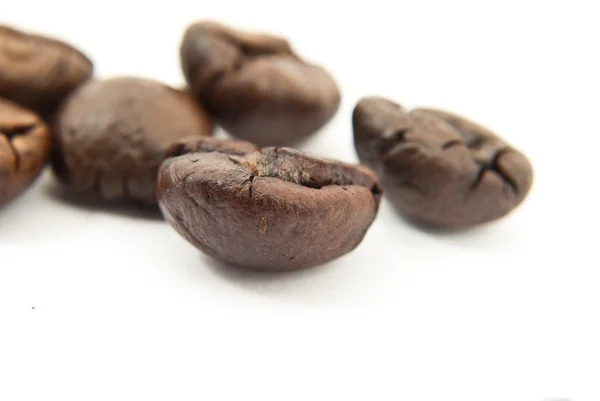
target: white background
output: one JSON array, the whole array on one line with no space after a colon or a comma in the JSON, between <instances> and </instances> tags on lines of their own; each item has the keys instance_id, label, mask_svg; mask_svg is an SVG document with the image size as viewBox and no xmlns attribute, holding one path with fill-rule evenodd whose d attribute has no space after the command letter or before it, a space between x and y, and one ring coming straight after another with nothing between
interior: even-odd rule
<instances>
[{"instance_id":1,"label":"white background","mask_svg":"<svg viewBox=\"0 0 600 401\"><path fill-rule=\"evenodd\" d=\"M209 17L242 27L286 35L301 55L327 67L335 76L343 91L343 104L333 121L310 140L303 150L348 161L357 161L352 142L350 114L359 97L374 94L388 96L407 106L436 106L463 114L495 130L530 157L537 175L528 200L510 216L491 225L452 235L426 233L404 223L386 201L360 248L327 266L289 274L259 274L226 267L200 254L161 220L74 204L57 197L53 177L48 172L24 195L0 212L0 400L322 400L493 401L600 400L600 265L598 255L598 175L600 64L598 58L600 30L594 1L340 1L170 1L154 2L113 1L91 2L2 0L0 21L25 29L60 37L83 49L95 61L97 76L140 75L178 86L183 83L178 60L178 44L188 22Z\"/></svg>"}]
</instances>

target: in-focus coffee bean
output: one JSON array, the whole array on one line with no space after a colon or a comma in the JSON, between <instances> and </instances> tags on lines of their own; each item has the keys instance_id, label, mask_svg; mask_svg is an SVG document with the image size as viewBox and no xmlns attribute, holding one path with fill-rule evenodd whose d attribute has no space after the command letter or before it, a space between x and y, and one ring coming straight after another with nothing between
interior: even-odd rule
<instances>
[{"instance_id":1,"label":"in-focus coffee bean","mask_svg":"<svg viewBox=\"0 0 600 401\"><path fill-rule=\"evenodd\" d=\"M173 142L191 135L212 136L213 126L208 116L188 94L152 80L130 77L119 77L110 79L88 81L71 94L59 111L55 128L55 143L52 159L53 168L58 178L73 190L107 200L129 200L149 204L156 204L156 173L166 151Z\"/></svg>"},{"instance_id":2,"label":"in-focus coffee bean","mask_svg":"<svg viewBox=\"0 0 600 401\"><path fill-rule=\"evenodd\" d=\"M158 174L158 198L163 215L183 237L206 254L235 265L256 270L279 271L311 267L331 261L355 249L361 242L377 214L382 191L376 174L366 167L313 157L289 148L268 148L252 151L253 145L237 141L214 145L199 137L197 145L189 142L172 147L172 156L163 162Z\"/></svg>"},{"instance_id":3,"label":"in-focus coffee bean","mask_svg":"<svg viewBox=\"0 0 600 401\"><path fill-rule=\"evenodd\" d=\"M46 116L54 111L69 92L93 75L93 63L82 53L66 43L52 38L26 33L4 25L0 25L0 96L13 101L42 115Z\"/></svg>"},{"instance_id":4,"label":"in-focus coffee bean","mask_svg":"<svg viewBox=\"0 0 600 401\"><path fill-rule=\"evenodd\" d=\"M505 216L520 204L529 193L533 180L533 170L528 158L489 130L462 117L440 110L419 108L409 112L393 101L380 97L368 97L360 100L354 109L353 116L354 142L360 160L379 174L388 197L402 213L411 220L428 226L446 228L462 228L488 222Z\"/></svg>"},{"instance_id":5,"label":"in-focus coffee bean","mask_svg":"<svg viewBox=\"0 0 600 401\"><path fill-rule=\"evenodd\" d=\"M193 23L185 32L180 51L183 71L192 93L205 107L222 127L231 134L240 138L263 146L288 145L312 134L325 125L337 112L340 102L340 92L334 79L322 67L308 63L295 54L285 39L265 34L240 31L212 21Z\"/></svg>"},{"instance_id":6,"label":"in-focus coffee bean","mask_svg":"<svg viewBox=\"0 0 600 401\"><path fill-rule=\"evenodd\" d=\"M33 183L42 171L49 157L51 141L48 128L38 115L10 101L0 98L0 208L19 195Z\"/></svg>"}]
</instances>

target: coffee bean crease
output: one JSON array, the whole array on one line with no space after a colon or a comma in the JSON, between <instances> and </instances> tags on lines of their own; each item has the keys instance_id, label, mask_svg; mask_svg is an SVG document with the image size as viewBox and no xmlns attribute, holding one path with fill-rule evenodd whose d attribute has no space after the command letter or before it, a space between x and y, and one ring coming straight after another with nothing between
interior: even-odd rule
<instances>
[{"instance_id":1,"label":"coffee bean crease","mask_svg":"<svg viewBox=\"0 0 600 401\"><path fill-rule=\"evenodd\" d=\"M486 128L457 115L437 109L420 108L409 111L391 100L380 97L367 97L360 100L354 109L352 119L356 151L361 162L375 169L382 179L383 186L388 196L400 212L415 221L428 225L455 228L467 227L497 219L506 215L516 208L526 197L533 183L533 168L525 156L501 138Z\"/></svg>"}]
</instances>

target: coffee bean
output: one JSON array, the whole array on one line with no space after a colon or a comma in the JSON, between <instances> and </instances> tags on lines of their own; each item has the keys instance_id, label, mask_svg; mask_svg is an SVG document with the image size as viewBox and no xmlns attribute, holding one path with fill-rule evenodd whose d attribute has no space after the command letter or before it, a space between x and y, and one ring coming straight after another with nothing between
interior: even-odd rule
<instances>
[{"instance_id":1,"label":"coffee bean","mask_svg":"<svg viewBox=\"0 0 600 401\"><path fill-rule=\"evenodd\" d=\"M23 32L7 26L0 25L0 96L18 103L42 115L52 113L65 97L70 92L93 74L93 66L91 61L82 53L64 42L51 38Z\"/></svg>"},{"instance_id":2,"label":"coffee bean","mask_svg":"<svg viewBox=\"0 0 600 401\"><path fill-rule=\"evenodd\" d=\"M156 205L156 173L166 151L173 142L190 135L205 136L212 135L212 122L191 97L182 92L152 80L128 77L120 77L106 80L89 81L77 89L67 100L59 112L56 124L56 141L52 159L53 169L60 180L76 191L107 200L128 200Z\"/></svg>"},{"instance_id":3,"label":"coffee bean","mask_svg":"<svg viewBox=\"0 0 600 401\"><path fill-rule=\"evenodd\" d=\"M32 184L42 171L49 157L51 141L48 128L38 115L10 101L0 98L0 207L6 204L20 194Z\"/></svg>"},{"instance_id":4,"label":"coffee bean","mask_svg":"<svg viewBox=\"0 0 600 401\"><path fill-rule=\"evenodd\" d=\"M291 144L314 133L326 124L337 112L340 102L340 92L334 79L321 67L308 63L295 54L285 39L265 34L243 32L215 22L206 21L193 24L185 32L180 51L183 71L192 93L206 108L220 125L232 135L264 146Z\"/></svg>"},{"instance_id":5,"label":"coffee bean","mask_svg":"<svg viewBox=\"0 0 600 401\"><path fill-rule=\"evenodd\" d=\"M373 168L380 176L387 195L397 208L411 220L428 226L447 228L463 228L491 221L507 215L525 199L533 183L533 170L527 158L489 130L462 117L440 110L420 108L409 112L393 101L379 97L368 97L360 100L353 111L354 142L360 161Z\"/></svg>"},{"instance_id":6,"label":"coffee bean","mask_svg":"<svg viewBox=\"0 0 600 401\"><path fill-rule=\"evenodd\" d=\"M193 153L173 152L181 155L165 160L160 169L158 177L158 192L159 204L165 217L183 237L206 254L234 265L252 269L274 271L298 269L319 265L335 259L355 249L361 242L377 214L382 191L377 177L369 168L314 157L288 148L265 148L244 154L244 149L251 150L252 145L238 142L217 146L201 144L194 146L186 145Z\"/></svg>"}]
</instances>

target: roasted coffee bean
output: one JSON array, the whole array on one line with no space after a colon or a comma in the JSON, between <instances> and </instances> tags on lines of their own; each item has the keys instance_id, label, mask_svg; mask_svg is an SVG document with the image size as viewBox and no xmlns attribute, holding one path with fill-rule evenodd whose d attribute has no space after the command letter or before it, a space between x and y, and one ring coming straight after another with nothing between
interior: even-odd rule
<instances>
[{"instance_id":1,"label":"roasted coffee bean","mask_svg":"<svg viewBox=\"0 0 600 401\"><path fill-rule=\"evenodd\" d=\"M264 34L244 32L214 22L206 21L192 24L185 33L180 51L182 68L192 94L202 103L220 125L232 135L264 146L289 145L314 133L326 124L337 112L340 102L340 92L334 79L321 67L308 63L295 54L286 39Z\"/></svg>"},{"instance_id":2,"label":"roasted coffee bean","mask_svg":"<svg viewBox=\"0 0 600 401\"><path fill-rule=\"evenodd\" d=\"M127 200L149 204L156 204L156 173L167 149L178 140L191 135L202 136L212 135L212 123L206 114L191 97L182 92L152 80L129 77L121 77L98 81L89 81L80 87L68 98L58 114L55 131L55 145L52 157L52 164L57 177L75 191L90 194L106 200Z\"/></svg>"},{"instance_id":3,"label":"roasted coffee bean","mask_svg":"<svg viewBox=\"0 0 600 401\"><path fill-rule=\"evenodd\" d=\"M367 97L359 101L353 112L354 143L360 160L373 168L380 176L387 195L401 213L416 222L427 226L445 228L463 228L491 221L505 216L518 206L527 196L532 185L533 171L529 161L524 155L489 130L462 117L440 110L420 108L409 112L393 101L379 97Z\"/></svg>"},{"instance_id":4,"label":"roasted coffee bean","mask_svg":"<svg viewBox=\"0 0 600 401\"><path fill-rule=\"evenodd\" d=\"M200 250L213 257L241 267L257 270L279 271L311 267L331 261L355 249L361 242L377 214L382 191L376 174L366 167L317 158L288 148L267 148L247 153L254 146L238 142L218 145L201 143L197 145L174 146L172 154L178 156L166 159L159 170L158 181L159 204L164 216L183 237ZM186 148L193 152L185 154Z\"/></svg>"},{"instance_id":5,"label":"roasted coffee bean","mask_svg":"<svg viewBox=\"0 0 600 401\"><path fill-rule=\"evenodd\" d=\"M64 42L51 38L23 32L10 27L0 25L0 96L18 103L44 116L53 112L66 96L70 92L93 74L93 66L91 61L82 53Z\"/></svg>"},{"instance_id":6,"label":"roasted coffee bean","mask_svg":"<svg viewBox=\"0 0 600 401\"><path fill-rule=\"evenodd\" d=\"M6 204L20 194L34 182L43 169L49 157L51 141L48 128L38 115L10 101L0 98L0 207Z\"/></svg>"}]
</instances>

